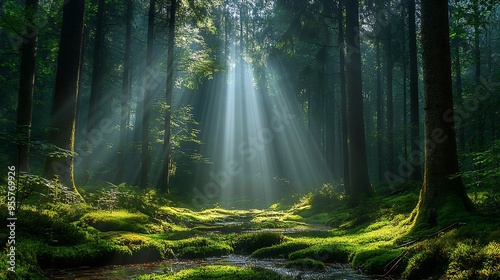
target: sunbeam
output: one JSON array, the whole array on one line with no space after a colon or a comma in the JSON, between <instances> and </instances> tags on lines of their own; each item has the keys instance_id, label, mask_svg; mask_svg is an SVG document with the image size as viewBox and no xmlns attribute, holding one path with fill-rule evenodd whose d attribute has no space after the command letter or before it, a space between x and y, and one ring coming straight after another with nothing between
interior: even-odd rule
<instances>
[{"instance_id":1,"label":"sunbeam","mask_svg":"<svg viewBox=\"0 0 500 280\"><path fill-rule=\"evenodd\" d=\"M329 176L322 157L314 143L309 138L305 123L299 119L300 110L295 98L287 89L286 84L281 84L272 77L279 73L269 66L265 70L269 77L269 94L257 88L252 65L239 55L237 45L232 43L226 79L219 85L211 88L205 110L205 151L213 161L213 165L200 176L204 178L202 195L212 199L218 197L220 204L237 207L239 201L250 200L258 206L266 206L284 196L297 192L301 192L321 184Z\"/></svg>"}]
</instances>

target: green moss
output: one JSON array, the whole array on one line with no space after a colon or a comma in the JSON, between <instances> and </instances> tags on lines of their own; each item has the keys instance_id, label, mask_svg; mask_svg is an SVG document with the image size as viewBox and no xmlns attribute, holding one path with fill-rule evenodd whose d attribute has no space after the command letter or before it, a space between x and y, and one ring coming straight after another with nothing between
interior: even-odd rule
<instances>
[{"instance_id":1,"label":"green moss","mask_svg":"<svg viewBox=\"0 0 500 280\"><path fill-rule=\"evenodd\" d=\"M493 241L483 248L478 244L468 241L470 242L461 242L451 251L449 258L450 262L445 276L449 279L462 279L466 280L479 279L500 279L500 245Z\"/></svg>"},{"instance_id":2,"label":"green moss","mask_svg":"<svg viewBox=\"0 0 500 280\"><path fill-rule=\"evenodd\" d=\"M308 258L302 258L304 259L299 259L288 262L285 265L286 268L293 268L303 270L309 270L318 271L323 270L325 269L325 265L323 262L316 260Z\"/></svg>"},{"instance_id":3,"label":"green moss","mask_svg":"<svg viewBox=\"0 0 500 280\"><path fill-rule=\"evenodd\" d=\"M325 262L329 262L346 263L353 249L354 249L352 245L342 244L334 244L327 242L323 243L314 245L313 246L291 253L288 257L293 260L297 259L309 258Z\"/></svg>"},{"instance_id":4,"label":"green moss","mask_svg":"<svg viewBox=\"0 0 500 280\"><path fill-rule=\"evenodd\" d=\"M175 254L179 258L189 259L198 258L204 258L209 257L220 256L229 254L233 252L233 248L228 244L224 242L209 239L207 238L198 237L180 241L174 244L172 248Z\"/></svg>"},{"instance_id":5,"label":"green moss","mask_svg":"<svg viewBox=\"0 0 500 280\"><path fill-rule=\"evenodd\" d=\"M111 212L105 211L99 211L88 213L79 220L83 223L87 224L101 231L127 231L141 233L159 233L168 230L168 225L157 220L155 220L144 214L140 213L131 213L123 210Z\"/></svg>"},{"instance_id":6,"label":"green moss","mask_svg":"<svg viewBox=\"0 0 500 280\"><path fill-rule=\"evenodd\" d=\"M205 266L203 267L195 268L183 270L173 275L146 275L135 278L137 280L203 280L208 279L231 280L237 279L242 280L253 280L257 279L276 280L282 280L293 279L290 277L282 276L272 271L260 268L242 268L231 266Z\"/></svg>"},{"instance_id":7,"label":"green moss","mask_svg":"<svg viewBox=\"0 0 500 280\"><path fill-rule=\"evenodd\" d=\"M269 247L274 245L279 244L284 241L284 236L280 233L272 232L264 231L266 232L249 233L243 234L237 237L235 241L233 246L236 252L245 253L251 253L260 248Z\"/></svg>"},{"instance_id":8,"label":"green moss","mask_svg":"<svg viewBox=\"0 0 500 280\"><path fill-rule=\"evenodd\" d=\"M307 248L312 245L310 241L289 241L291 242L286 242L268 247L258 249L253 252L251 256L255 258L272 258L276 257L283 258L287 258L290 253Z\"/></svg>"},{"instance_id":9,"label":"green moss","mask_svg":"<svg viewBox=\"0 0 500 280\"><path fill-rule=\"evenodd\" d=\"M84 231L73 224L60 218L55 214L53 215L45 211L41 213L30 209L25 209L18 211L17 218L18 216L17 228L18 234L22 232L23 235L38 239L48 244L62 246L69 245L73 245L84 242L86 239L86 235Z\"/></svg>"}]
</instances>

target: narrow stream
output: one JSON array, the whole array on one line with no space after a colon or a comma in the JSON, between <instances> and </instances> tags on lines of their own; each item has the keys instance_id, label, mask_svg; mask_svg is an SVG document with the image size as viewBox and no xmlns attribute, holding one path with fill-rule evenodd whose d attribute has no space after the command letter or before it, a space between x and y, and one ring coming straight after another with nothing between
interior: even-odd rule
<instances>
[{"instance_id":1,"label":"narrow stream","mask_svg":"<svg viewBox=\"0 0 500 280\"><path fill-rule=\"evenodd\" d=\"M282 275L296 277L300 274L301 280L332 279L341 280L372 279L356 271L346 265L336 264L328 264L325 270L317 272L313 271L284 268L285 259L275 259L259 260L253 259L247 256L237 255L230 255L228 256L213 258L209 258L202 260L167 260L160 262L142 264L126 265L116 265L97 267L76 268L70 269L53 269L44 271L46 277L50 279L70 279L74 280L78 279L107 280L132 279L140 275L153 273L160 274L167 272L176 272L188 268L210 265L232 265L241 267L248 266L260 267L272 270Z\"/></svg>"}]
</instances>

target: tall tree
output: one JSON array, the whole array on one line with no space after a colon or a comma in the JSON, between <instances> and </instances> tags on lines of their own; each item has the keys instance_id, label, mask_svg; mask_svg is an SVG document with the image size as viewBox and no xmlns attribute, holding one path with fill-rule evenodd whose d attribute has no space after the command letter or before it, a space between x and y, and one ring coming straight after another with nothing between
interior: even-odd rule
<instances>
[{"instance_id":1,"label":"tall tree","mask_svg":"<svg viewBox=\"0 0 500 280\"><path fill-rule=\"evenodd\" d=\"M171 168L171 124L172 102L173 89L174 59L175 35L175 18L177 7L177 0L171 0L169 20L168 48L167 53L167 81L166 100L167 108L165 118L165 127L163 149L163 161L160 190L164 192L169 192L169 172Z\"/></svg>"},{"instance_id":2,"label":"tall tree","mask_svg":"<svg viewBox=\"0 0 500 280\"><path fill-rule=\"evenodd\" d=\"M387 19L388 23L386 27L385 34L386 35L385 40L386 69L386 99L387 121L387 168L389 172L394 172L394 123L393 100L393 74L394 66L393 57L392 30L390 4L390 0L388 5L389 12L387 13L388 17Z\"/></svg>"},{"instance_id":3,"label":"tall tree","mask_svg":"<svg viewBox=\"0 0 500 280\"><path fill-rule=\"evenodd\" d=\"M408 38L409 46L409 73L410 83L409 87L410 103L410 124L411 130L410 134L411 146L411 151L419 151L419 133L420 127L419 123L420 119L419 115L418 80L417 50L416 39L416 30L415 7L415 0L408 0L407 4L408 6L408 26L409 34ZM412 180L421 180L421 175L420 162L418 164L413 164L415 169L411 176ZM422 159L410 159L413 163L417 160L419 161Z\"/></svg>"},{"instance_id":4,"label":"tall tree","mask_svg":"<svg viewBox=\"0 0 500 280\"><path fill-rule=\"evenodd\" d=\"M155 19L155 0L150 0L149 6L148 17L147 43L146 64L146 81L143 104L142 117L141 151L141 161L140 184L144 188L149 187L151 158L150 157L151 147L149 139L150 116L150 112L152 104L152 88L150 87L153 77L153 72L152 68L153 62L154 27Z\"/></svg>"},{"instance_id":5,"label":"tall tree","mask_svg":"<svg viewBox=\"0 0 500 280\"><path fill-rule=\"evenodd\" d=\"M103 73L102 68L102 51L104 43L104 28L105 6L105 0L98 0L97 5L97 12L93 53L92 81L91 85L90 98L86 129L88 133L93 130L97 123L102 117L102 110L101 106Z\"/></svg>"},{"instance_id":6,"label":"tall tree","mask_svg":"<svg viewBox=\"0 0 500 280\"><path fill-rule=\"evenodd\" d=\"M383 115L383 94L382 89L381 70L382 66L381 63L381 59L380 40L378 36L375 38L376 50L376 91L377 123L376 128L377 126L377 133L378 137L377 142L377 159L379 163L378 166L378 179L381 180L383 172L384 165L382 164L383 154L383 148L382 133L384 116Z\"/></svg>"},{"instance_id":7,"label":"tall tree","mask_svg":"<svg viewBox=\"0 0 500 280\"><path fill-rule=\"evenodd\" d=\"M17 121L16 132L21 138L21 142L19 146L18 157L18 170L24 172L28 172L29 164L30 137L32 120L33 98L35 75L35 69L37 46L37 31L34 24L34 16L38 8L38 0L26 0L25 5L25 31L21 48L21 57L17 114Z\"/></svg>"},{"instance_id":8,"label":"tall tree","mask_svg":"<svg viewBox=\"0 0 500 280\"><path fill-rule=\"evenodd\" d=\"M417 209L416 227L432 227L438 225L443 214L440 209L452 207L456 211L474 211L474 206L466 193L464 185L460 177L450 177L459 171L456 147L456 143L453 118L443 118L444 114L453 113L450 47L449 38L448 11L448 0L422 0L422 39L425 113L424 118L425 152L425 163L424 180Z\"/></svg>"},{"instance_id":9,"label":"tall tree","mask_svg":"<svg viewBox=\"0 0 500 280\"><path fill-rule=\"evenodd\" d=\"M346 19L346 43L347 47L346 64L347 108L349 147L349 161L351 196L351 203L354 205L371 195L371 187L368 172L366 152L363 107L362 82L361 73L361 59L359 35L359 1L345 1Z\"/></svg>"},{"instance_id":10,"label":"tall tree","mask_svg":"<svg viewBox=\"0 0 500 280\"><path fill-rule=\"evenodd\" d=\"M121 106L120 129L120 145L117 176L116 178L117 182L123 180L126 160L126 144L128 125L130 118L130 108L129 106L131 94L131 67L130 63L131 59L131 33L132 29L133 7L133 0L126 0L126 11L125 15L126 25L125 41L124 45L125 49L124 54L124 66L122 83Z\"/></svg>"},{"instance_id":11,"label":"tall tree","mask_svg":"<svg viewBox=\"0 0 500 280\"><path fill-rule=\"evenodd\" d=\"M346 104L347 100L346 93L345 68L345 57L344 28L343 1L339 1L338 6L337 14L338 20L338 34L339 56L340 87L341 109L341 116L342 138L342 155L343 177L344 188L346 195L351 193L350 183L349 158L348 135L347 112L347 108Z\"/></svg>"},{"instance_id":12,"label":"tall tree","mask_svg":"<svg viewBox=\"0 0 500 280\"><path fill-rule=\"evenodd\" d=\"M51 143L58 147L74 153L74 139L76 115L76 108L78 92L78 87L82 40L85 6L85 0L73 0L65 2L63 9L63 15L61 33L59 46L55 90L51 118L51 126L55 129L51 132L50 139ZM61 183L71 188L77 195L81 199L74 182L74 158L72 157L62 158L49 157L46 161L44 171L45 176L51 178L58 176Z\"/></svg>"}]
</instances>

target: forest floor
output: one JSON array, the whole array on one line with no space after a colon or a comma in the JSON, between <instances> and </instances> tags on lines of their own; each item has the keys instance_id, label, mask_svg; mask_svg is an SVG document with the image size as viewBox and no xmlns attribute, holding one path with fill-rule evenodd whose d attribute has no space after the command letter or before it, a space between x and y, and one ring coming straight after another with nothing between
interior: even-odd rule
<instances>
[{"instance_id":1,"label":"forest floor","mask_svg":"<svg viewBox=\"0 0 500 280\"><path fill-rule=\"evenodd\" d=\"M307 279L307 273L331 270L333 264L346 264L355 270L375 278L386 276L416 279L445 277L449 279L500 279L500 220L496 217L479 216L461 217L457 220L450 219L450 227L430 229L424 233L412 230L411 214L418 200L418 188L409 187L394 195L379 195L358 208L349 208L343 199L326 186L291 203L277 203L266 209L226 209L218 207L196 211L157 198L152 191L137 193L120 191L124 188L103 191L113 193L114 200L100 200L101 205L53 203L43 206L25 206L18 211L19 230L24 234L18 246L18 270L14 276L24 279L55 278L69 268L158 262L162 260L204 260L202 265L166 269L137 277L137 279L277 279ZM278 266L294 270L295 274L285 275L276 270L264 268L251 263L240 265L211 263L211 258L229 255L244 256L246 260L275 259L284 260ZM90 199L92 193L88 191L85 196ZM106 197L102 190L98 195ZM2 273L0 279L8 275ZM58 279L77 279L66 277Z\"/></svg>"}]
</instances>

